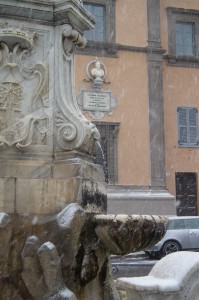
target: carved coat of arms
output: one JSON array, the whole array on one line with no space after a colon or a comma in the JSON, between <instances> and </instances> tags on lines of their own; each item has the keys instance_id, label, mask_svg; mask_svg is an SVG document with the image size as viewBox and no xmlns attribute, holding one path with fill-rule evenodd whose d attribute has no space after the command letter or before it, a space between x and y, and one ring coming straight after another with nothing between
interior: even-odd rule
<instances>
[{"instance_id":1,"label":"carved coat of arms","mask_svg":"<svg viewBox=\"0 0 199 300\"><path fill-rule=\"evenodd\" d=\"M41 128L40 121L48 119L48 114L46 113L48 105L44 91L46 80L46 68L44 64L31 61L31 67L28 67L28 62L31 58L30 50L33 46L33 34L30 34L22 28L7 28L4 25L0 30L0 147L10 147L15 146L18 148L25 148L31 144L35 128L41 131L42 137L44 137L47 132L47 128Z\"/></svg>"}]
</instances>

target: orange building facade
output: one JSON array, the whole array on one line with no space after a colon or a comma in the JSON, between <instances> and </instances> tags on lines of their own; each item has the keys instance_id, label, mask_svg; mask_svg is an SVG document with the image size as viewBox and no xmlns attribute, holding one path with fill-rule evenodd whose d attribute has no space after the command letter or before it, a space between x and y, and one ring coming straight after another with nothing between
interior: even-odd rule
<instances>
[{"instance_id":1,"label":"orange building facade","mask_svg":"<svg viewBox=\"0 0 199 300\"><path fill-rule=\"evenodd\" d=\"M84 6L92 15L96 21L95 29L85 33L88 42L86 48L77 50L75 57L75 80L77 97L81 100L82 90L93 91L92 81L88 81L88 68L98 59L108 72L100 89L105 92L110 91L115 102L113 108L103 112L98 107L94 113L79 103L86 117L96 124L101 134L101 144L103 149L107 167L108 195L108 211L112 213L122 213L198 215L198 187L199 155L198 118L199 99L199 4L198 0L187 1L183 0L84 0Z\"/></svg>"}]
</instances>

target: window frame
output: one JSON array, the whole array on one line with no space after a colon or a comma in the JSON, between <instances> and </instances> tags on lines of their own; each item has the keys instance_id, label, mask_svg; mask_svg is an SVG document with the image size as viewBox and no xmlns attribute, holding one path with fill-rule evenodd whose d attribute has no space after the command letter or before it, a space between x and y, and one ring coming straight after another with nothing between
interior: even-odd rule
<instances>
[{"instance_id":1,"label":"window frame","mask_svg":"<svg viewBox=\"0 0 199 300\"><path fill-rule=\"evenodd\" d=\"M186 220L187 224L189 230L195 229L199 229L199 219L197 218L191 218L193 219L188 219Z\"/></svg>"},{"instance_id":2,"label":"window frame","mask_svg":"<svg viewBox=\"0 0 199 300\"><path fill-rule=\"evenodd\" d=\"M178 107L177 108L177 117L178 135L178 145L181 147L199 147L198 132L198 109L195 107L190 107L180 106ZM180 116L179 116L181 108L186 110L186 121L187 119L187 115L188 115L190 110L195 110L196 112L196 142L194 143L190 142L190 130L191 124L190 126L189 119L186 127L188 129L187 132L187 141L185 142L181 142L180 139L180 127L181 129L180 120ZM185 128L185 125L184 126Z\"/></svg>"},{"instance_id":3,"label":"window frame","mask_svg":"<svg viewBox=\"0 0 199 300\"><path fill-rule=\"evenodd\" d=\"M187 225L186 220L184 219L170 219L167 230L184 230L188 228Z\"/></svg>"},{"instance_id":4,"label":"window frame","mask_svg":"<svg viewBox=\"0 0 199 300\"><path fill-rule=\"evenodd\" d=\"M113 185L117 184L118 182L118 134L120 123L118 122L106 122L95 121L91 122L94 123L98 129L102 138L106 138L107 140L107 153L104 153L106 160L108 174L107 175L107 180L108 184ZM112 130L111 134L112 144L111 144L110 140L107 139L107 136L103 133L108 130L106 129L109 127L108 131ZM104 131L102 127L106 128ZM112 169L113 173L109 171ZM107 134L110 135L110 132Z\"/></svg>"},{"instance_id":5,"label":"window frame","mask_svg":"<svg viewBox=\"0 0 199 300\"><path fill-rule=\"evenodd\" d=\"M177 21L176 24L176 45L175 43L176 49L176 55L179 56L194 57L195 55L195 49L196 51L195 42L195 24L191 22L181 22ZM178 53L178 49L177 51L178 46L180 46L177 41L178 32L177 27L177 25L181 25L181 28L183 32L183 44L181 45L183 48L182 54ZM185 41L185 37L184 32L185 26L189 26L187 25L191 26L191 34L192 36L190 45L186 45ZM186 52L185 50L186 46L190 46L191 45L192 54L189 54L191 55L184 53Z\"/></svg>"},{"instance_id":6,"label":"window frame","mask_svg":"<svg viewBox=\"0 0 199 300\"><path fill-rule=\"evenodd\" d=\"M103 8L103 39L101 40L90 40L85 36L87 40L87 41L94 42L102 42L106 41L107 37L106 34L107 36L106 29L106 5L105 5L101 3L94 3L85 1L84 4L84 8L86 9L85 5L90 5L94 7L99 7ZM92 14L93 18L96 20L95 16L96 15ZM88 30L88 32L92 32L92 30ZM87 11L90 13L90 12L88 9ZM95 23L94 27L96 25Z\"/></svg>"},{"instance_id":7,"label":"window frame","mask_svg":"<svg viewBox=\"0 0 199 300\"><path fill-rule=\"evenodd\" d=\"M165 57L168 58L168 63L173 64L177 66L194 67L199 67L199 10L192 10L179 8L169 7L167 8L168 26L168 55ZM193 56L183 55L177 55L176 50L176 25L178 22L183 23L189 23L193 24L194 28L194 54Z\"/></svg>"},{"instance_id":8,"label":"window frame","mask_svg":"<svg viewBox=\"0 0 199 300\"><path fill-rule=\"evenodd\" d=\"M117 53L116 39L116 35L115 14L115 1L117 0L101 0L100 3L96 0L84 0L83 3L86 4L93 4L99 5L99 4L104 6L105 14L104 23L105 21L104 30L105 28L104 35L104 41L87 41L87 46L83 49L77 49L76 53L79 54L83 54L99 56L113 56L115 57Z\"/></svg>"}]
</instances>

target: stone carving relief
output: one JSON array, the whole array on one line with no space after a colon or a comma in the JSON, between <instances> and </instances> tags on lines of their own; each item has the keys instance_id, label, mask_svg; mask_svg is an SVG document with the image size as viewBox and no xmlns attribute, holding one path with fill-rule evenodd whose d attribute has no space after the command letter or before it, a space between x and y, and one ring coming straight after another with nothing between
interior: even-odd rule
<instances>
[{"instance_id":1,"label":"stone carving relief","mask_svg":"<svg viewBox=\"0 0 199 300\"><path fill-rule=\"evenodd\" d=\"M95 146L95 142L99 139L99 133L95 125L94 125L84 117L78 106L74 89L74 53L75 47L83 47L87 44L85 38L80 35L80 33L75 30L69 25L65 25L62 30L57 36L60 37L56 44L61 45L57 48L58 54L57 53L58 60L57 64L58 72L58 78L59 88L57 91L57 110L56 117L57 141L62 150L77 150L91 154Z\"/></svg>"},{"instance_id":2,"label":"stone carving relief","mask_svg":"<svg viewBox=\"0 0 199 300\"><path fill-rule=\"evenodd\" d=\"M31 33L22 26L20 27L12 27L5 23L0 25L0 148L10 147L14 146L20 149L25 149L31 144L35 130L39 131L43 140L49 129L46 127L39 126L43 120L49 120L49 105L45 89L47 74L46 66L41 62L34 61L31 55L31 52L34 46L34 40L36 37L36 33Z\"/></svg>"},{"instance_id":3,"label":"stone carving relief","mask_svg":"<svg viewBox=\"0 0 199 300\"><path fill-rule=\"evenodd\" d=\"M13 147L25 150L31 145L46 145L49 133L49 121L51 117L50 103L47 88L47 67L42 61L38 62L33 52L41 51L33 44L38 34L30 32L22 26L20 27L12 27L5 23L0 25L0 149L5 149ZM56 105L55 120L57 144L63 150L76 150L90 154L92 153L95 146L95 142L99 139L99 133L96 127L84 117L78 106L74 90L74 73L73 75L74 53L75 47L84 47L86 43L86 39L69 25L59 26L56 36L57 43L55 43L56 61L55 71L58 76L52 80L58 80L56 91Z\"/></svg>"}]
</instances>

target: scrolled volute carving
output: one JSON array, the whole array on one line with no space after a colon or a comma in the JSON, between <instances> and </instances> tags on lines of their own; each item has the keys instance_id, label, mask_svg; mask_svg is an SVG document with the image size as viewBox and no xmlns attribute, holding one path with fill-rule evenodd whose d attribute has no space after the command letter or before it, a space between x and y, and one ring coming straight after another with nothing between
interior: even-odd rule
<instances>
[{"instance_id":1,"label":"scrolled volute carving","mask_svg":"<svg viewBox=\"0 0 199 300\"><path fill-rule=\"evenodd\" d=\"M85 47L85 46L87 42L85 38L81 36L81 34L74 29L69 25L66 25L63 32L63 47L66 54L69 55L73 53L75 46L82 48Z\"/></svg>"},{"instance_id":2,"label":"scrolled volute carving","mask_svg":"<svg viewBox=\"0 0 199 300\"><path fill-rule=\"evenodd\" d=\"M58 139L59 143L62 147L64 150L68 145L67 141L68 142L72 142L76 138L77 134L77 128L71 123L67 122L64 116L59 112L58 111L56 118L56 126L58 130Z\"/></svg>"}]
</instances>

